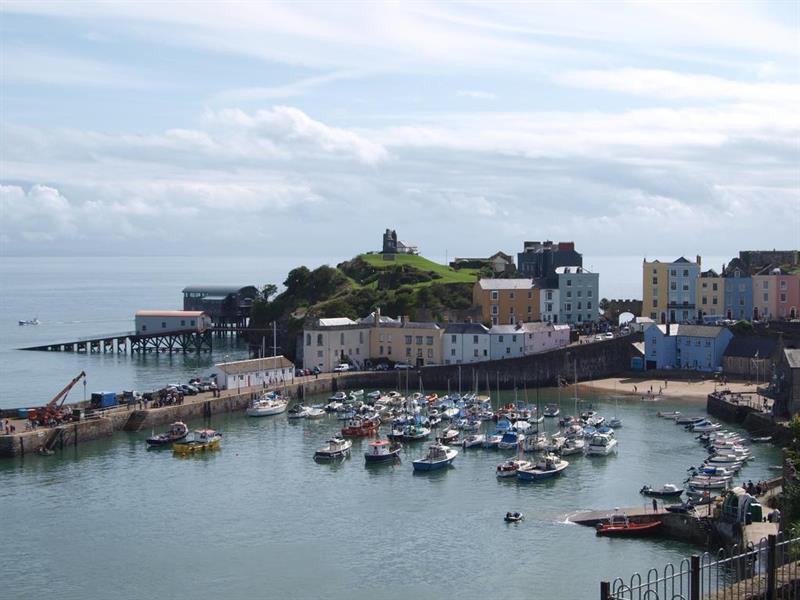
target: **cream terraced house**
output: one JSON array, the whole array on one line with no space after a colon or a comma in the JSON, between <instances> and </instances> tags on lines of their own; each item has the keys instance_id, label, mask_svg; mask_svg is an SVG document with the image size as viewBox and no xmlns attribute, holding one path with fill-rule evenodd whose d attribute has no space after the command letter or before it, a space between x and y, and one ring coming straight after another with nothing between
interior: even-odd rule
<instances>
[{"instance_id":1,"label":"cream terraced house","mask_svg":"<svg viewBox=\"0 0 800 600\"><path fill-rule=\"evenodd\" d=\"M308 369L318 368L321 372L330 372L340 363L349 361L357 367L364 367L364 361L369 359L371 324L365 320L355 321L348 318L322 318L315 321L311 326L307 326L303 332L303 368Z\"/></svg>"},{"instance_id":2,"label":"cream terraced house","mask_svg":"<svg viewBox=\"0 0 800 600\"><path fill-rule=\"evenodd\" d=\"M369 355L372 362L390 361L418 366L437 364L443 364L443 328L434 322L420 322L410 321L407 316L402 316L399 320L379 318L373 320L370 333L370 350Z\"/></svg>"}]
</instances>

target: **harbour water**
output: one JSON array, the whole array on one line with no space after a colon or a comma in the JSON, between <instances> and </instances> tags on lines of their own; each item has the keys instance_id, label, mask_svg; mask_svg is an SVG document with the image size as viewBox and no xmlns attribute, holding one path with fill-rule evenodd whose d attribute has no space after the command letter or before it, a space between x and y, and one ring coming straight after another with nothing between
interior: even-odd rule
<instances>
[{"instance_id":1,"label":"harbour water","mask_svg":"<svg viewBox=\"0 0 800 600\"><path fill-rule=\"evenodd\" d=\"M681 483L689 465L699 464L706 452L690 432L656 415L658 409L702 413L696 402L649 402L595 394L587 397L602 414L623 419L618 455L606 457L569 457L570 465L561 478L529 484L495 478L494 468L508 452L461 449L452 469L414 476L410 461L425 452L422 442L405 449L399 464L366 467L362 456L366 441L355 441L352 458L338 464L316 464L311 456L342 424L332 416L316 421L288 421L285 415L254 420L239 413L213 418L209 425L224 433L222 450L205 456L179 458L168 451L148 451L143 442L149 431L83 444L50 457L30 456L0 462L0 529L5 542L0 548L4 598L38 598L44 589L56 589L64 599L171 597L280 598L460 598L599 598L599 581L679 560L697 549L676 541L597 538L593 529L565 523L566 515L578 510L644 505L650 501L637 493L642 484ZM775 448L755 445L756 458L741 472L739 479L767 479L779 457ZM502 516L511 509L526 512L526 522L506 525ZM541 403L557 399L555 390L543 392ZM502 402L513 400L512 392L503 392ZM564 397L565 412L575 406Z\"/></svg>"}]
</instances>

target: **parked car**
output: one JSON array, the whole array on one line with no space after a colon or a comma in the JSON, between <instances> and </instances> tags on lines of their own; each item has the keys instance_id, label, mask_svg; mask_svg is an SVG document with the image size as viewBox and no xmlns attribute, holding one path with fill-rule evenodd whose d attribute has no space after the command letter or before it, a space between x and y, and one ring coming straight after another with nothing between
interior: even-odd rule
<instances>
[{"instance_id":1,"label":"parked car","mask_svg":"<svg viewBox=\"0 0 800 600\"><path fill-rule=\"evenodd\" d=\"M319 367L317 366L315 366L312 371L314 375L319 375L321 371Z\"/></svg>"},{"instance_id":2,"label":"parked car","mask_svg":"<svg viewBox=\"0 0 800 600\"><path fill-rule=\"evenodd\" d=\"M346 363L342 363L338 365L332 370L335 372L345 372L350 370L350 365Z\"/></svg>"},{"instance_id":3,"label":"parked car","mask_svg":"<svg viewBox=\"0 0 800 600\"><path fill-rule=\"evenodd\" d=\"M378 363L374 368L375 371L385 371L389 369L389 367L387 363Z\"/></svg>"},{"instance_id":4,"label":"parked car","mask_svg":"<svg viewBox=\"0 0 800 600\"><path fill-rule=\"evenodd\" d=\"M195 387L191 385L185 384L181 384L178 389L184 393L184 394L191 395L195 395L197 394L199 390Z\"/></svg>"},{"instance_id":5,"label":"parked car","mask_svg":"<svg viewBox=\"0 0 800 600\"><path fill-rule=\"evenodd\" d=\"M298 377L304 376L306 375L305 370L301 368L297 368L296 370L295 368L295 376Z\"/></svg>"},{"instance_id":6,"label":"parked car","mask_svg":"<svg viewBox=\"0 0 800 600\"><path fill-rule=\"evenodd\" d=\"M394 366L395 369L400 370L404 370L413 369L413 366L405 363L396 363Z\"/></svg>"},{"instance_id":7,"label":"parked car","mask_svg":"<svg viewBox=\"0 0 800 600\"><path fill-rule=\"evenodd\" d=\"M603 334L603 338L606 339L612 339L614 338L614 334L610 331Z\"/></svg>"},{"instance_id":8,"label":"parked car","mask_svg":"<svg viewBox=\"0 0 800 600\"><path fill-rule=\"evenodd\" d=\"M598 334L594 336L593 340L596 341L602 341L604 338L604 336L600 334Z\"/></svg>"}]
</instances>

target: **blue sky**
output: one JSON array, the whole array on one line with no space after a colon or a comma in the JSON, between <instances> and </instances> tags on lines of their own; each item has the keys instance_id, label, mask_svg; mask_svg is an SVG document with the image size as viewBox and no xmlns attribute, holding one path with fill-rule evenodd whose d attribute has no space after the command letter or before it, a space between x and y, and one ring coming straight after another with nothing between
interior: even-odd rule
<instances>
[{"instance_id":1,"label":"blue sky","mask_svg":"<svg viewBox=\"0 0 800 600\"><path fill-rule=\"evenodd\" d=\"M800 246L800 22L798 3L428 3L144 3L4 2L1 7L0 240L4 254L262 254L266 256L345 256L376 247L384 227L393 227L432 257L518 251L524 239L574 240L585 255L731 255L741 248Z\"/></svg>"}]
</instances>

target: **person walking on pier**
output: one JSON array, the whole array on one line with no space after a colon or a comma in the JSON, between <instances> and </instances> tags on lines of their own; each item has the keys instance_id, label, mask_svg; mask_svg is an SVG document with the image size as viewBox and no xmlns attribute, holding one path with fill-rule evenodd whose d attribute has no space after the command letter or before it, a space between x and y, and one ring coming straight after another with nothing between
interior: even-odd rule
<instances>
[{"instance_id":1,"label":"person walking on pier","mask_svg":"<svg viewBox=\"0 0 800 600\"><path fill-rule=\"evenodd\" d=\"M656 512L657 512L658 508L657 498L653 498L652 501L653 511Z\"/></svg>"}]
</instances>

